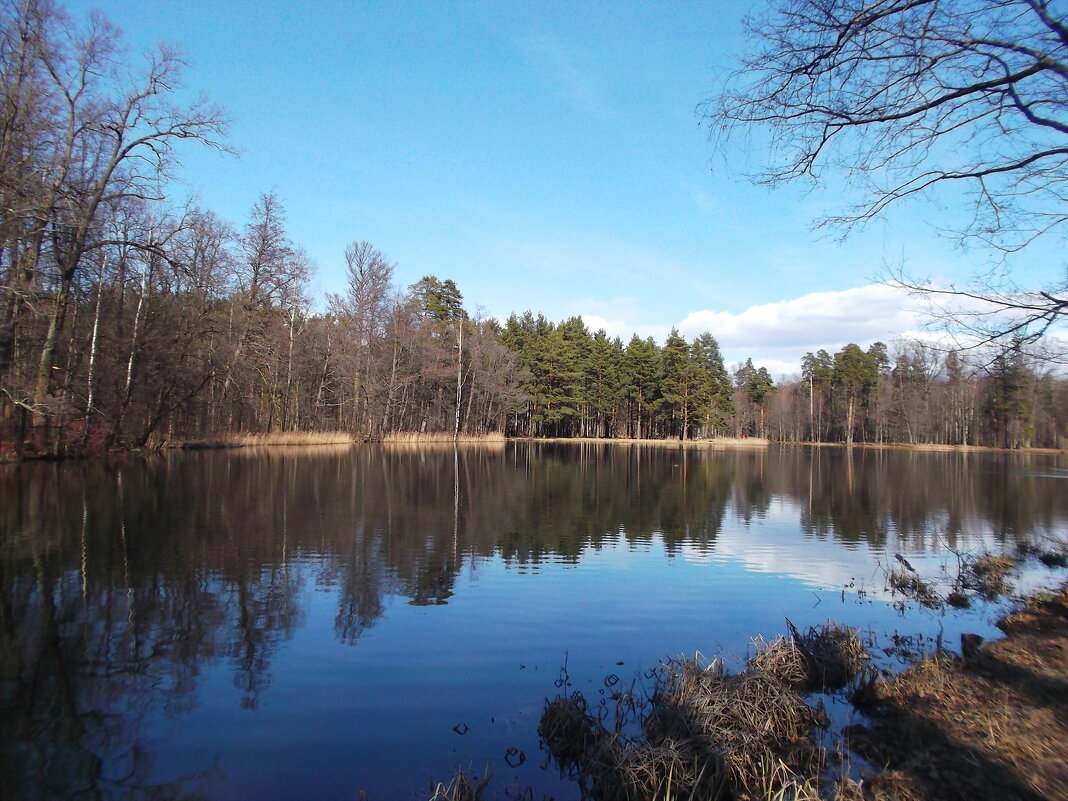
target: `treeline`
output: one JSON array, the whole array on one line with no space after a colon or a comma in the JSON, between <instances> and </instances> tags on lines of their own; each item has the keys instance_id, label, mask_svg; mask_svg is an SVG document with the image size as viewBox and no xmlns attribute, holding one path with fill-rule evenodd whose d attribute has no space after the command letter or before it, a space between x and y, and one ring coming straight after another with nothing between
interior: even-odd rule
<instances>
[{"instance_id":1,"label":"treeline","mask_svg":"<svg viewBox=\"0 0 1068 801\"><path fill-rule=\"evenodd\" d=\"M393 430L496 432L518 398L517 360L499 341L493 321L473 319L464 311L454 284L428 276L403 292L392 286L393 267L367 242L355 242L346 253L349 286L315 314L307 290L312 264L288 236L283 206L274 192L261 194L244 225L237 229L211 211L170 201L178 150L193 144L222 149L227 120L221 111L200 100L183 106L176 91L183 67L179 54L161 46L138 72L125 63L119 31L98 14L78 23L47 0L2 0L0 18L0 440L31 451L67 452L77 448L141 446L166 439L236 431L340 429L371 438Z\"/></svg>"},{"instance_id":2,"label":"treeline","mask_svg":"<svg viewBox=\"0 0 1068 801\"><path fill-rule=\"evenodd\" d=\"M755 368L751 359L727 371L716 338L705 332L689 343L674 329L662 346L634 335L626 345L600 331L592 334L578 317L555 324L528 313L508 319L501 339L520 354L527 403L509 419L509 433L528 436L675 438L756 436L785 441L984 445L1011 448L1061 446L1068 426L1068 384L1020 353L997 356L989 365L970 364L955 351L943 352L916 341L897 343L892 353L879 341L866 350L849 343L833 356L823 349L803 356L801 376L775 383L765 367Z\"/></svg>"},{"instance_id":3,"label":"treeline","mask_svg":"<svg viewBox=\"0 0 1068 801\"><path fill-rule=\"evenodd\" d=\"M243 224L235 226L208 209L174 203L172 178L180 148L195 145L225 149L226 115L205 102L180 103L181 58L161 47L138 73L125 63L119 31L97 14L79 24L46 0L0 0L0 443L33 453L139 446L237 432L340 430L371 439L398 431L531 436L673 438L761 435L781 440L916 442L1017 446L1058 444L1065 431L1065 382L1041 373L1021 355L1005 356L983 370L912 344L890 355L882 345L806 355L802 378L777 384L750 360L728 372L715 338L706 332L689 342L674 330L663 345L635 336L628 343L588 329L579 317L555 323L529 312L501 323L467 311L455 282L430 275L405 288L394 285L395 266L369 242L355 241L344 253L347 281L344 291L317 303L307 292L313 265L288 234L283 203L273 191L260 195Z\"/></svg>"}]
</instances>

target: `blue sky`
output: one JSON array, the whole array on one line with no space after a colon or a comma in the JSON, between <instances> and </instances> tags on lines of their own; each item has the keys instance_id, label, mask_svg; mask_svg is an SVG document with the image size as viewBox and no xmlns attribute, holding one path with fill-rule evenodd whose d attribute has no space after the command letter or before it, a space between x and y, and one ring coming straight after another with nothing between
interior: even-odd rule
<instances>
[{"instance_id":1,"label":"blue sky","mask_svg":"<svg viewBox=\"0 0 1068 801\"><path fill-rule=\"evenodd\" d=\"M759 161L739 146L716 155L696 110L743 51L742 17L762 0L706 0L702 2L239 2L235 0L100 0L65 4L74 15L97 8L123 28L133 57L161 40L179 43L188 55L186 89L205 93L233 118L230 140L239 157L186 151L182 179L202 203L240 227L260 192L275 189L287 210L289 235L317 265L313 296L343 289L343 250L353 240L368 240L397 264L396 282L406 286L427 273L455 280L469 309L500 318L530 309L556 321L575 314L625 340L634 332L661 339L673 325L691 338L707 329L717 336L730 363L752 357L777 376L795 372L805 351L895 338L915 330L919 322L899 293L873 284L888 265L902 264L914 275L958 282L986 266L986 254L962 253L937 232L953 209L917 203L841 243L809 229L813 218L839 207L845 186L831 174L825 187L792 187L771 191L747 183L743 175ZM1051 252L1035 249L1015 265L1021 276L1048 266Z\"/></svg>"}]
</instances>

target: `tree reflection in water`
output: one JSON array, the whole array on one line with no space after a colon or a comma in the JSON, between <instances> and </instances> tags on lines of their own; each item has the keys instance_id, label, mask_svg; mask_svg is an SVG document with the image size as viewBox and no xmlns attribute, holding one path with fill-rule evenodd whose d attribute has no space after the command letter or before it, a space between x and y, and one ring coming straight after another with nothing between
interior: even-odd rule
<instances>
[{"instance_id":1,"label":"tree reflection in water","mask_svg":"<svg viewBox=\"0 0 1068 801\"><path fill-rule=\"evenodd\" d=\"M747 526L782 504L797 509L798 527L809 538L913 551L965 545L978 531L1004 543L1055 533L1068 515L1063 481L1039 480L1040 472L1065 468L1047 458L831 449L718 452L632 445L517 443L497 448L388 446L324 449L250 449L105 463L33 464L0 468L0 795L9 798L189 798L207 777L201 772L162 784L155 775L154 732L159 720L187 714L198 702L198 686L208 665L227 664L243 708L255 710L272 679L272 660L307 618L299 600L308 581L336 597L334 636L354 646L382 616L391 597L419 605L448 604L466 564L494 558L532 573L548 562L578 563L590 550L662 542L667 553L712 554L728 520Z\"/></svg>"}]
</instances>

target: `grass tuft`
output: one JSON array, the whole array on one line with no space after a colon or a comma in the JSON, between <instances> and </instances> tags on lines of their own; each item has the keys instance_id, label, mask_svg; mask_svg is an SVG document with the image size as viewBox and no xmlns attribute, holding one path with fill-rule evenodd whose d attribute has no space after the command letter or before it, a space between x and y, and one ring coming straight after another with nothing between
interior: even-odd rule
<instances>
[{"instance_id":1,"label":"grass tuft","mask_svg":"<svg viewBox=\"0 0 1068 801\"><path fill-rule=\"evenodd\" d=\"M1016 568L1016 561L1006 556L987 553L983 553L965 561L958 580L961 589L974 590L986 599L995 599L1012 591L1013 587L1007 580L1007 575Z\"/></svg>"},{"instance_id":2,"label":"grass tuft","mask_svg":"<svg viewBox=\"0 0 1068 801\"><path fill-rule=\"evenodd\" d=\"M579 781L585 796L605 801L742 798L815 798L815 781L804 777L820 773L826 755L814 738L815 714L790 684L805 682L804 659L794 641L779 637L767 643L760 639L745 671L728 675L719 659L706 664L700 656L672 659L662 664L654 674L655 688L635 715L640 735L628 734L618 715L612 731L603 725L605 706L592 711L580 692L547 702L538 733L562 770Z\"/></svg>"},{"instance_id":3,"label":"grass tuft","mask_svg":"<svg viewBox=\"0 0 1068 801\"><path fill-rule=\"evenodd\" d=\"M888 579L889 584L892 589L930 609L937 609L941 607L942 601L939 595L930 582L924 580L915 573L908 570L903 567L899 567L890 572Z\"/></svg>"},{"instance_id":4,"label":"grass tuft","mask_svg":"<svg viewBox=\"0 0 1068 801\"><path fill-rule=\"evenodd\" d=\"M807 691L832 692L843 689L861 672L870 657L857 631L829 620L819 628L811 627L802 635L788 619L787 621L792 635L791 639L802 656L805 668L806 682L798 688Z\"/></svg>"},{"instance_id":5,"label":"grass tuft","mask_svg":"<svg viewBox=\"0 0 1068 801\"><path fill-rule=\"evenodd\" d=\"M434 786L430 801L480 801L487 797L487 790L490 780L489 769L480 777L471 770L461 768L456 773L447 783L439 783Z\"/></svg>"}]
</instances>

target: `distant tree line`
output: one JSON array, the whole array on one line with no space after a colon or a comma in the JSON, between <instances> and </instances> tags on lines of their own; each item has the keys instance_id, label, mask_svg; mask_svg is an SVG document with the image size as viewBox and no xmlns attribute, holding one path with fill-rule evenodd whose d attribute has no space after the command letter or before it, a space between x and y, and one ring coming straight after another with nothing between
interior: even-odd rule
<instances>
[{"instance_id":1,"label":"distant tree line","mask_svg":"<svg viewBox=\"0 0 1068 801\"><path fill-rule=\"evenodd\" d=\"M288 234L283 203L274 192L261 193L242 226L234 226L210 211L170 200L178 148L192 144L225 150L226 115L203 101L183 105L175 98L183 67L178 53L161 47L138 72L125 62L118 30L97 14L79 23L45 0L0 0L0 442L36 453L137 446L231 432L342 430L370 440L392 432L504 433L531 437L680 438L757 435L784 440L989 444L1009 447L1057 445L1065 434L1066 384L1018 355L1003 355L982 371L958 356L907 343L890 355L882 344L805 355L801 378L776 384L767 370L748 361L728 371L715 338L707 332L689 342L674 329L662 345L634 335L628 342L588 329L578 316L556 324L530 312L500 322L469 311L455 282L429 274L405 289L394 285L395 265L367 241L354 241L344 252L347 286L318 305L308 295L312 264Z\"/></svg>"},{"instance_id":2,"label":"distant tree line","mask_svg":"<svg viewBox=\"0 0 1068 801\"><path fill-rule=\"evenodd\" d=\"M178 149L192 144L225 149L226 116L205 102L182 105L178 98L183 61L172 49L160 47L139 70L126 63L119 30L98 14L77 22L48 0L0 1L0 440L39 452L103 446L142 446L166 437L237 431L344 429L370 438L391 430L500 431L504 417L518 401L517 360L499 341L494 322L468 316L454 283L428 276L402 292L392 286L393 266L367 242L356 242L346 251L347 291L329 298L326 311L313 312L307 289L312 267L305 253L289 239L283 205L273 192L260 195L243 227L237 229L209 210L177 206L169 198Z\"/></svg>"},{"instance_id":3,"label":"distant tree line","mask_svg":"<svg viewBox=\"0 0 1068 801\"><path fill-rule=\"evenodd\" d=\"M954 351L944 352L918 341L897 342L892 353L879 341L866 350L849 343L832 356L825 349L803 356L801 376L775 383L765 367L756 368L750 358L728 371L715 338L706 331L689 343L674 329L660 348L653 340L633 336L626 346L601 331L590 333L579 317L554 324L529 312L508 319L500 338L520 355L526 403L509 418L508 433L524 436L693 438L759 436L781 441L986 445L1002 447L1060 447L1068 429L1068 382L1022 354L1002 354L986 365L971 364Z\"/></svg>"}]
</instances>

